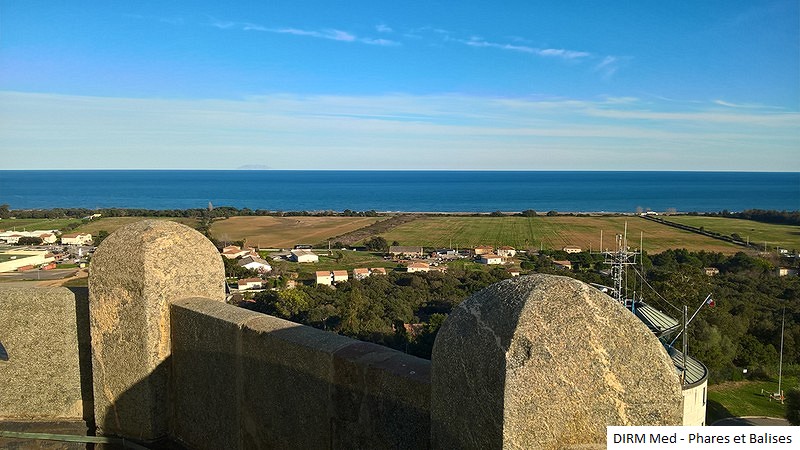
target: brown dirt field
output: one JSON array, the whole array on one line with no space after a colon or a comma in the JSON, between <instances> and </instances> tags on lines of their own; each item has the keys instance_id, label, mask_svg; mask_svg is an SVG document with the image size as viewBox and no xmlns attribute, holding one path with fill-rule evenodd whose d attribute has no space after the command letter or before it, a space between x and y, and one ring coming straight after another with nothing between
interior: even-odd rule
<instances>
[{"instance_id":1,"label":"brown dirt field","mask_svg":"<svg viewBox=\"0 0 800 450\"><path fill-rule=\"evenodd\" d=\"M385 220L385 217L309 217L303 216L283 217L261 216L240 216L214 222L211 227L211 234L220 241L230 241L246 239L248 244L265 248L289 248L297 244L313 244L323 242L329 239L370 225L380 220Z\"/></svg>"}]
</instances>

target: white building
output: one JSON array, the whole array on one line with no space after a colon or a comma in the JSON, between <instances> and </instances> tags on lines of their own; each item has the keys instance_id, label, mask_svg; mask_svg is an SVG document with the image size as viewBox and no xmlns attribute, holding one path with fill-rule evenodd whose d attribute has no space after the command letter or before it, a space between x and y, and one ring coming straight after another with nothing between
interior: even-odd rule
<instances>
[{"instance_id":1,"label":"white building","mask_svg":"<svg viewBox=\"0 0 800 450\"><path fill-rule=\"evenodd\" d=\"M65 245L88 245L92 244L92 235L88 233L73 233L71 234L63 234L61 237L61 243Z\"/></svg>"},{"instance_id":2,"label":"white building","mask_svg":"<svg viewBox=\"0 0 800 450\"><path fill-rule=\"evenodd\" d=\"M422 262L414 262L407 265L407 272L411 273L418 272L428 272L431 270L429 264Z\"/></svg>"},{"instance_id":3,"label":"white building","mask_svg":"<svg viewBox=\"0 0 800 450\"><path fill-rule=\"evenodd\" d=\"M348 281L348 275L346 270L331 270L327 271L315 271L316 283L319 284L327 285L329 286L339 282Z\"/></svg>"},{"instance_id":4,"label":"white building","mask_svg":"<svg viewBox=\"0 0 800 450\"><path fill-rule=\"evenodd\" d=\"M574 254L583 252L581 248L576 246L566 246L562 248L563 251L569 254Z\"/></svg>"},{"instance_id":5,"label":"white building","mask_svg":"<svg viewBox=\"0 0 800 450\"><path fill-rule=\"evenodd\" d=\"M319 261L319 257L314 253L310 250L304 249L295 249L291 251L291 260L295 261L299 263L314 263Z\"/></svg>"},{"instance_id":6,"label":"white building","mask_svg":"<svg viewBox=\"0 0 800 450\"><path fill-rule=\"evenodd\" d=\"M11 272L26 266L35 266L45 264L54 261L54 257L46 251L30 250L12 250L0 253L0 272Z\"/></svg>"},{"instance_id":7,"label":"white building","mask_svg":"<svg viewBox=\"0 0 800 450\"><path fill-rule=\"evenodd\" d=\"M263 286L263 280L259 278L250 278L238 280L238 290L261 289Z\"/></svg>"},{"instance_id":8,"label":"white building","mask_svg":"<svg viewBox=\"0 0 800 450\"><path fill-rule=\"evenodd\" d=\"M505 258L512 258L516 255L517 251L514 247L507 246L503 246L499 248L498 247L497 254L498 255Z\"/></svg>"},{"instance_id":9,"label":"white building","mask_svg":"<svg viewBox=\"0 0 800 450\"><path fill-rule=\"evenodd\" d=\"M266 261L258 257L254 256L247 256L238 261L238 266L264 273L272 270L271 265Z\"/></svg>"},{"instance_id":10,"label":"white building","mask_svg":"<svg viewBox=\"0 0 800 450\"><path fill-rule=\"evenodd\" d=\"M493 265L502 264L503 261L501 256L494 254L485 254L481 255L478 261L479 263L489 265Z\"/></svg>"}]
</instances>

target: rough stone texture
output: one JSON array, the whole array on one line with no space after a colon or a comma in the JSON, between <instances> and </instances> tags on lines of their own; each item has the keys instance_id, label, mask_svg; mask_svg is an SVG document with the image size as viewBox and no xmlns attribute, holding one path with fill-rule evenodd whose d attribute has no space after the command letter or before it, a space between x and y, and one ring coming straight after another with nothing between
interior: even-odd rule
<instances>
[{"instance_id":1,"label":"rough stone texture","mask_svg":"<svg viewBox=\"0 0 800 450\"><path fill-rule=\"evenodd\" d=\"M431 410L432 445L436 448L524 448L550 449L605 442L607 425L680 425L682 410L681 388L673 366L659 342L640 321L609 297L581 282L565 277L534 275L501 282L475 294L454 310L439 332L433 351Z\"/></svg>"},{"instance_id":2,"label":"rough stone texture","mask_svg":"<svg viewBox=\"0 0 800 450\"><path fill-rule=\"evenodd\" d=\"M168 431L168 392L170 344L169 304L179 299L199 296L224 301L224 271L221 257L211 242L195 230L174 222L154 220L144 220L120 228L105 239L94 254L89 275L89 294L93 363L95 414L98 428L103 432L142 440L153 440L165 436Z\"/></svg>"},{"instance_id":3,"label":"rough stone texture","mask_svg":"<svg viewBox=\"0 0 800 450\"><path fill-rule=\"evenodd\" d=\"M174 437L195 449L230 448L425 448L429 447L430 362L383 347L358 341L284 320L203 299L187 299L172 303L174 430Z\"/></svg>"},{"instance_id":4,"label":"rough stone texture","mask_svg":"<svg viewBox=\"0 0 800 450\"><path fill-rule=\"evenodd\" d=\"M171 307L172 337L172 432L174 437L194 449L214 449L237 448L239 440L240 403L241 399L239 387L242 381L238 363L241 328L246 321L260 314L211 300L194 298L174 302Z\"/></svg>"},{"instance_id":5,"label":"rough stone texture","mask_svg":"<svg viewBox=\"0 0 800 450\"><path fill-rule=\"evenodd\" d=\"M73 419L80 420L84 418L76 313L76 297L66 288L0 288L0 341L8 356L7 360L0 360L0 418L35 419Z\"/></svg>"}]
</instances>

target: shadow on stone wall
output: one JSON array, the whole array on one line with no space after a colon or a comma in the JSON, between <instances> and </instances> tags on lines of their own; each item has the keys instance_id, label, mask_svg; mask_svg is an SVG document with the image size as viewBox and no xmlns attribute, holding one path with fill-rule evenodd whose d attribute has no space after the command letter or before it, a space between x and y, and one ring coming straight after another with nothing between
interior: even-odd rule
<instances>
[{"instance_id":1,"label":"shadow on stone wall","mask_svg":"<svg viewBox=\"0 0 800 450\"><path fill-rule=\"evenodd\" d=\"M89 431L93 432L95 428L94 415L94 406L92 361L88 293L88 288L82 287L72 287L68 288L75 297L75 305L77 330L81 394L83 406L83 419L86 423Z\"/></svg>"},{"instance_id":2,"label":"shadow on stone wall","mask_svg":"<svg viewBox=\"0 0 800 450\"><path fill-rule=\"evenodd\" d=\"M174 436L193 448L385 448L427 448L429 444L429 363L377 345L356 341L333 334L216 302L193 299L173 305L172 404L172 430Z\"/></svg>"}]
</instances>

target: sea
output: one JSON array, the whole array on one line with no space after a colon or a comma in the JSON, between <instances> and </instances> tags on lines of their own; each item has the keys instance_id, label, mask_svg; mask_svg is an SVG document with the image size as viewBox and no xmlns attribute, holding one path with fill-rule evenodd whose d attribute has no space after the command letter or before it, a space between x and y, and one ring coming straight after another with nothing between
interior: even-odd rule
<instances>
[{"instance_id":1,"label":"sea","mask_svg":"<svg viewBox=\"0 0 800 450\"><path fill-rule=\"evenodd\" d=\"M210 205L278 211L340 211L471 212L514 212L530 209L538 211L631 213L644 210L690 212L742 211L747 209L800 210L800 172L675 172L549 171L302 171L254 170L0 170L0 204L8 204L11 209L82 208L124 208L169 209L204 208Z\"/></svg>"}]
</instances>

